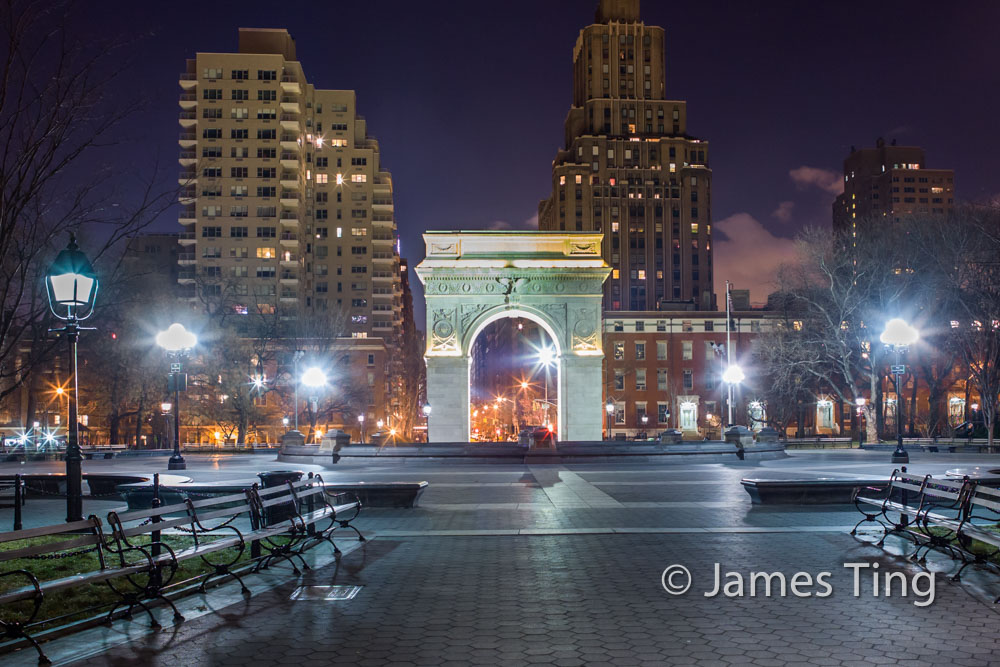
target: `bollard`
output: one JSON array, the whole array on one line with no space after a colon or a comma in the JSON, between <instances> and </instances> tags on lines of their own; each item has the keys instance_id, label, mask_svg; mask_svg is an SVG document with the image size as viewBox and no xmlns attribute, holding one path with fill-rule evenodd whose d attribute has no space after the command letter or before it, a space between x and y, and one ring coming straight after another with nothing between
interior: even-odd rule
<instances>
[{"instance_id":1,"label":"bollard","mask_svg":"<svg viewBox=\"0 0 1000 667\"><path fill-rule=\"evenodd\" d=\"M900 512L900 524L902 528L906 528L909 524L909 518L907 514ZM904 507L908 505L908 490L904 488L901 491L901 503ZM905 474L907 471L906 465L901 467L901 472Z\"/></svg>"},{"instance_id":2,"label":"bollard","mask_svg":"<svg viewBox=\"0 0 1000 667\"><path fill-rule=\"evenodd\" d=\"M22 512L21 508L24 503L24 498L23 481L20 474L15 474L14 499L14 522L13 529L16 531L22 529Z\"/></svg>"},{"instance_id":3,"label":"bollard","mask_svg":"<svg viewBox=\"0 0 1000 667\"><path fill-rule=\"evenodd\" d=\"M249 515L251 526L251 531L254 532L261 528L261 522L257 512L252 506ZM258 559L261 555L261 550L260 541L256 539L251 541L251 547L250 554L252 559ZM255 495L258 488L257 483L253 483L252 487L251 496Z\"/></svg>"},{"instance_id":4,"label":"bollard","mask_svg":"<svg viewBox=\"0 0 1000 667\"><path fill-rule=\"evenodd\" d=\"M314 503L315 495L310 493L306 505L306 512L311 515L315 507ZM315 523L307 523L307 535L311 536L315 535ZM315 474L311 472L308 475L308 479L312 480Z\"/></svg>"},{"instance_id":5,"label":"bollard","mask_svg":"<svg viewBox=\"0 0 1000 667\"><path fill-rule=\"evenodd\" d=\"M155 563L161 552L160 540L162 535L158 529L151 532L151 553ZM153 480L153 494L150 506L154 509L161 507L161 501L159 495L159 473L155 473ZM162 581L161 569L158 564L151 572L151 586L158 588ZM156 524L161 523L161 517L157 514L151 517L151 523Z\"/></svg>"}]
</instances>

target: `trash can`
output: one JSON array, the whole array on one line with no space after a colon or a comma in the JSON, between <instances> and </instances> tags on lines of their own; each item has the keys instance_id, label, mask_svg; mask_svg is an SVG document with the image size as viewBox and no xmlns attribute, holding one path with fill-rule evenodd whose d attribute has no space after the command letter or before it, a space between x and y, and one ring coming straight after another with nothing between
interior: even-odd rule
<instances>
[{"instance_id":1,"label":"trash can","mask_svg":"<svg viewBox=\"0 0 1000 667\"><path fill-rule=\"evenodd\" d=\"M302 471L280 470L260 472L256 475L261 479L262 488L271 488L283 485L289 482L296 482L300 480L305 472ZM297 509L290 503L278 504L265 508L264 525L272 525L288 519L294 515Z\"/></svg>"}]
</instances>

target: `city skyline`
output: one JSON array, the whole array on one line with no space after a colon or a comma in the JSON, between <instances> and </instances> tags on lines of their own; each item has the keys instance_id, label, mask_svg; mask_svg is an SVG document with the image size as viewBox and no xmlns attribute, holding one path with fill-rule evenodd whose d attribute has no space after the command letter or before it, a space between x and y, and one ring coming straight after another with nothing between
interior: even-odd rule
<instances>
[{"instance_id":1,"label":"city skyline","mask_svg":"<svg viewBox=\"0 0 1000 667\"><path fill-rule=\"evenodd\" d=\"M788 254L793 234L806 225L830 225L830 205L839 187L837 176L851 145L872 146L878 136L925 148L929 164L954 168L958 177L957 201L993 199L1000 190L990 179L1000 159L992 149L985 109L996 106L998 91L990 84L991 40L977 38L998 12L994 6L948 15L894 3L867 8L864 22L849 12L825 15L796 5L686 7L646 1L642 8L644 22L666 29L666 97L687 100L692 116L691 133L712 140L716 247L715 292L728 277L738 287L750 287L754 303L766 299L760 271ZM572 88L571 51L579 30L593 21L593 3L549 3L540 9L505 5L505 11L471 16L452 3L422 9L389 2L331 12L330 19L291 11L276 18L261 5L242 6L238 15L222 7L205 6L199 22L153 9L108 5L79 19L84 29L98 21L105 33L136 36L125 45L126 83L148 103L123 126L126 138L146 142L144 165L131 150L124 162L148 167L150 155L159 160L164 184L176 178L170 159L175 155L176 75L184 58L196 51L232 51L239 26L288 28L318 87L357 90L360 111L378 131L386 166L394 175L402 253L414 265L419 259L421 234L425 229L530 228L537 201L550 192L552 154L561 144L563 119ZM382 38L373 42L360 31L337 31L336 25L360 25L377 22ZM176 216L168 212L155 229L176 232ZM976 103L943 105L936 100L959 99L960 94ZM512 32L516 30L518 48L503 48ZM914 49L916 37L932 46ZM323 30L336 31L337 40L329 40ZM847 35L853 47L839 48Z\"/></svg>"}]
</instances>

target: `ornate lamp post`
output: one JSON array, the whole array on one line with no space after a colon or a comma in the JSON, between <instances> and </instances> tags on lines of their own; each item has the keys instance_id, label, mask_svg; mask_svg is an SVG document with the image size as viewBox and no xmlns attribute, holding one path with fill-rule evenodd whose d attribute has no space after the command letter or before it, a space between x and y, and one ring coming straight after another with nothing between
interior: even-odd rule
<instances>
[{"instance_id":1,"label":"ornate lamp post","mask_svg":"<svg viewBox=\"0 0 1000 667\"><path fill-rule=\"evenodd\" d=\"M197 343L197 337L189 331L180 323L173 323L165 330L158 333L155 340L157 344L167 352L171 359L170 372L168 379L168 389L174 389L174 451L168 462L168 470L181 470L186 469L186 462L180 452L180 407L179 398L181 389L186 390L187 376L183 373L181 360Z\"/></svg>"},{"instance_id":2,"label":"ornate lamp post","mask_svg":"<svg viewBox=\"0 0 1000 667\"><path fill-rule=\"evenodd\" d=\"M46 285L50 308L54 316L65 322L64 327L53 331L64 333L69 345L70 361L72 376L72 395L68 400L68 435L65 459L67 486L67 522L82 520L82 455L79 448L77 346L80 330L79 322L92 316L98 288L98 280L91 264L76 244L75 236L71 234L70 241L66 248L60 252L46 274Z\"/></svg>"},{"instance_id":3,"label":"ornate lamp post","mask_svg":"<svg viewBox=\"0 0 1000 667\"><path fill-rule=\"evenodd\" d=\"M608 427L607 425L608 440L612 440L612 420L615 409L615 406L610 397L605 405L605 409L607 414L607 419Z\"/></svg>"},{"instance_id":4,"label":"ornate lamp post","mask_svg":"<svg viewBox=\"0 0 1000 667\"><path fill-rule=\"evenodd\" d=\"M880 336L880 341L894 352L895 362L890 368L895 381L896 406L895 411L895 416L897 436L897 446L890 460L894 463L908 463L908 454L903 445L901 422L900 377L905 373L905 364L900 364L900 354L906 351L907 347L918 340L919 334L916 329L900 318L893 318L886 323L885 329Z\"/></svg>"},{"instance_id":5,"label":"ornate lamp post","mask_svg":"<svg viewBox=\"0 0 1000 667\"><path fill-rule=\"evenodd\" d=\"M365 438L364 439L365 434L364 432L365 414L359 414L358 417L361 444L364 444Z\"/></svg>"}]
</instances>

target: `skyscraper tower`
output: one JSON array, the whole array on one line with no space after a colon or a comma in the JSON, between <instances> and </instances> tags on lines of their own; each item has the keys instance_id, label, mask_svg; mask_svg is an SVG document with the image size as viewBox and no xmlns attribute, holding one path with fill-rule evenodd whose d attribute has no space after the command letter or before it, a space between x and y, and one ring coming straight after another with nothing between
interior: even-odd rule
<instances>
[{"instance_id":1,"label":"skyscraper tower","mask_svg":"<svg viewBox=\"0 0 1000 667\"><path fill-rule=\"evenodd\" d=\"M638 0L601 0L593 24L581 30L574 49L574 100L565 122L565 147L557 152L552 171L552 196L539 204L539 226L541 230L604 231L604 257L614 270L605 285L605 310L714 309L711 221L711 175L707 142L688 135L686 102L665 98L664 29L641 23Z\"/></svg>"},{"instance_id":2,"label":"skyscraper tower","mask_svg":"<svg viewBox=\"0 0 1000 667\"><path fill-rule=\"evenodd\" d=\"M905 216L914 214L946 217L954 207L954 171L949 169L927 169L924 149L913 146L897 146L895 141L887 145L881 137L874 148L853 149L844 162L844 191L833 203L833 226L835 232L856 234L856 222L883 219L898 223Z\"/></svg>"},{"instance_id":3,"label":"skyscraper tower","mask_svg":"<svg viewBox=\"0 0 1000 667\"><path fill-rule=\"evenodd\" d=\"M320 90L309 84L295 54L295 42L287 31L278 29L240 29L238 53L197 53L180 76L180 152L182 196L179 282L186 298L215 299L238 313L286 311L299 314L343 309L353 337L380 336L390 343L399 335L402 322L400 273L391 175L381 167L379 144L367 134L366 120L357 114L355 92L347 90Z\"/></svg>"}]
</instances>

